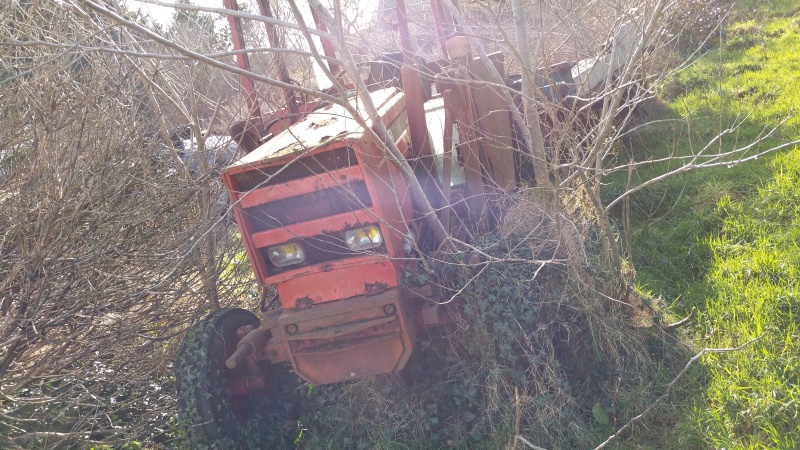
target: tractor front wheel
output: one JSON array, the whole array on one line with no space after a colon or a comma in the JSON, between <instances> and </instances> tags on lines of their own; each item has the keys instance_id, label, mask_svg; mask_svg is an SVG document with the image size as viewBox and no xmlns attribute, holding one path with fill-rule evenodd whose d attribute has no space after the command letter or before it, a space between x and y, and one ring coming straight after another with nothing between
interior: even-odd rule
<instances>
[{"instance_id":1,"label":"tractor front wheel","mask_svg":"<svg viewBox=\"0 0 800 450\"><path fill-rule=\"evenodd\" d=\"M297 379L284 364L274 365L267 361L259 362L259 376L268 382L260 391L243 393L237 387L250 376L248 364L241 364L235 369L229 370L224 362L233 354L246 326L256 328L261 324L255 315L243 309L227 308L212 313L187 331L179 353L175 369L180 420L191 448L282 448L296 439L296 416L297 405L289 399L296 398L300 387Z\"/></svg>"}]
</instances>

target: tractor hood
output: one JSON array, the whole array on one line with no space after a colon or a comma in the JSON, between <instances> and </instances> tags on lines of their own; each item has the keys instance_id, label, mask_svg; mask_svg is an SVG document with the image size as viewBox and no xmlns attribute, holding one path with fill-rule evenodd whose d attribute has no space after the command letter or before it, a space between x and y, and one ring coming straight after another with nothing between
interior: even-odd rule
<instances>
[{"instance_id":1,"label":"tractor hood","mask_svg":"<svg viewBox=\"0 0 800 450\"><path fill-rule=\"evenodd\" d=\"M226 170L234 170L243 166L261 165L267 162L276 162L280 160L296 158L300 154L308 154L320 147L325 146L335 141L358 139L364 136L364 131L341 104L324 104L320 107L268 141L230 166ZM387 88L374 91L370 93L372 100L382 117L383 110L393 104L394 97L404 95L396 88ZM348 98L349 103L357 110L366 113L361 101L354 98ZM367 117L366 122L371 126L371 122Z\"/></svg>"}]
</instances>

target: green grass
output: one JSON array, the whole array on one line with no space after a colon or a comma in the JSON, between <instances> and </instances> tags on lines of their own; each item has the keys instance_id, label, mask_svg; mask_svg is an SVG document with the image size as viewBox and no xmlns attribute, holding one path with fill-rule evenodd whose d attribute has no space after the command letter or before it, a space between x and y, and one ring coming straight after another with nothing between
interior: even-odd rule
<instances>
[{"instance_id":1,"label":"green grass","mask_svg":"<svg viewBox=\"0 0 800 450\"><path fill-rule=\"evenodd\" d=\"M663 296L678 316L697 306L700 316L687 332L698 348L738 346L759 335L761 339L741 351L705 357L693 382L683 387L695 394L676 428L685 438L712 448L797 448L800 444L800 348L797 321L800 291L800 149L787 149L757 160L728 167L691 172L635 194L631 199L633 259L641 289ZM702 57L691 68L659 88L666 106L656 119L672 119L634 137L631 156L639 160L695 153L720 131L741 120L741 127L708 150L710 154L722 153L757 139L766 130L786 122L754 152L800 138L800 117L793 116L800 105L800 10L796 0L740 3L740 8L758 13L735 15L750 19L729 25L721 46ZM641 182L678 164L662 164L637 171L634 181ZM625 182L616 179L608 194L621 191ZM675 449L685 445L676 439Z\"/></svg>"},{"instance_id":2,"label":"green grass","mask_svg":"<svg viewBox=\"0 0 800 450\"><path fill-rule=\"evenodd\" d=\"M744 14L749 14L755 11L766 17L788 17L796 15L800 12L800 4L795 0L738 0L738 9Z\"/></svg>"},{"instance_id":3,"label":"green grass","mask_svg":"<svg viewBox=\"0 0 800 450\"><path fill-rule=\"evenodd\" d=\"M692 67L659 88L668 101L660 119L671 120L631 139L636 159L695 154L716 135L738 121L743 123L738 129L707 150L705 154L712 155L742 146L778 124L800 106L800 94L796 74L800 72L800 27L797 19L780 19L764 26L751 22L733 26L726 46L709 53ZM711 233L717 231L721 223L715 212L716 203L727 195L737 201L746 198L755 186L772 172L766 160L719 169L694 172L658 185L631 198L633 217L632 235L636 243L633 261L640 269L640 282L671 299L683 294L704 277L710 259L709 248L702 242ZM800 136L800 117L790 119L769 139L743 156L748 156ZM637 171L633 182L640 182L679 166L675 163L653 166ZM744 49L737 39L744 35L755 43Z\"/></svg>"},{"instance_id":4,"label":"green grass","mask_svg":"<svg viewBox=\"0 0 800 450\"><path fill-rule=\"evenodd\" d=\"M704 426L710 441L725 448L796 448L800 443L800 389L800 343L798 339L797 315L800 310L800 156L800 149L775 157L770 166L775 171L772 177L745 202L733 202L727 197L718 203L718 210L723 219L722 229L707 241L714 254L707 278L705 309L697 328L697 342L705 346L724 347L737 346L752 338L764 336L753 345L739 352L706 360L711 377L706 394L706 401L695 409L693 417L698 426Z\"/></svg>"}]
</instances>

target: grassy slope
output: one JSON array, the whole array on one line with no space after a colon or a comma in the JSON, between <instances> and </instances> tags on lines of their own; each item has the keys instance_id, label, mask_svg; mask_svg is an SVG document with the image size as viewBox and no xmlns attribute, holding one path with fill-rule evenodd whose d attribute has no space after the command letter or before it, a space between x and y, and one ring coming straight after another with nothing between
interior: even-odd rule
<instances>
[{"instance_id":1,"label":"grassy slope","mask_svg":"<svg viewBox=\"0 0 800 450\"><path fill-rule=\"evenodd\" d=\"M734 347L763 334L758 342L739 352L706 357L703 372L692 387L698 390L693 409L681 422L676 447L703 443L710 448L795 448L800 446L800 347L796 315L800 310L800 149L795 148L742 165L691 173L639 193L631 199L634 260L643 288L672 301L672 310L681 315L696 305L701 313L690 333L698 347ZM712 151L724 151L755 139L765 127L772 127L793 113L800 104L800 16L796 2L776 1L761 5L755 20L732 24L722 46L706 55L664 89L670 100L658 119L691 118L653 127L633 141L637 157L687 153L701 146L738 117L749 116L738 132ZM800 138L800 118L790 118L762 148ZM641 181L666 168L662 166L640 171L636 176Z\"/></svg>"}]
</instances>

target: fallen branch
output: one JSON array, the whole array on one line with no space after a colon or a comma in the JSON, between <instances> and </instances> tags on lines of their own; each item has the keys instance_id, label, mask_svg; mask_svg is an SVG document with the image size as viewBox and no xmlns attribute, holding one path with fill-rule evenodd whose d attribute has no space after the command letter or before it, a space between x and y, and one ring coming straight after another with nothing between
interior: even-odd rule
<instances>
[{"instance_id":1,"label":"fallen branch","mask_svg":"<svg viewBox=\"0 0 800 450\"><path fill-rule=\"evenodd\" d=\"M726 348L705 348L690 359L681 371L667 386L663 394L646 409L641 413L631 419L616 432L595 448L594 450L598 450L603 448L616 438L620 436L622 432L631 427L634 423L639 421L643 418L667 397L671 389L688 371L692 364L706 354L711 353L725 353L738 351L748 346L761 338L765 335L761 334L738 347Z\"/></svg>"},{"instance_id":2,"label":"fallen branch","mask_svg":"<svg viewBox=\"0 0 800 450\"><path fill-rule=\"evenodd\" d=\"M529 442L527 439L520 435L516 435L518 436L515 436L515 442L518 441L522 442L524 444L529 448L533 449L534 450L547 450L545 449L537 446Z\"/></svg>"},{"instance_id":3,"label":"fallen branch","mask_svg":"<svg viewBox=\"0 0 800 450\"><path fill-rule=\"evenodd\" d=\"M686 325L692 321L697 315L697 309L694 307L692 307L690 314L684 318L672 324L667 325L665 328L667 330L672 330Z\"/></svg>"}]
</instances>

